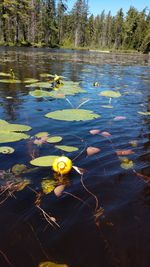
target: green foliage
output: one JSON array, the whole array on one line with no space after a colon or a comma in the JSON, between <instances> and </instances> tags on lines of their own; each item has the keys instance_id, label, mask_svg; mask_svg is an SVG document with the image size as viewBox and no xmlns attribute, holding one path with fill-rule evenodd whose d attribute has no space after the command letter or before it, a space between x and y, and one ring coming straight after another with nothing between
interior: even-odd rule
<instances>
[{"instance_id":1,"label":"green foliage","mask_svg":"<svg viewBox=\"0 0 150 267\"><path fill-rule=\"evenodd\" d=\"M58 156L51 155L53 156L44 156L36 158L30 161L30 164L36 166L44 167L48 167L52 166L52 165L54 161Z\"/></svg>"}]
</instances>

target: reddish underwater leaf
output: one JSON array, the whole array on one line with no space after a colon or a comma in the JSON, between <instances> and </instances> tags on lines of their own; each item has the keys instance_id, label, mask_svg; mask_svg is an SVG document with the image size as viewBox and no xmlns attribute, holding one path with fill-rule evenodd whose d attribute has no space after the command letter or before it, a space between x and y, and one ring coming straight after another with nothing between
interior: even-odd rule
<instances>
[{"instance_id":1,"label":"reddish underwater leaf","mask_svg":"<svg viewBox=\"0 0 150 267\"><path fill-rule=\"evenodd\" d=\"M92 129L94 130L90 130L90 133L93 135L99 134L100 132L100 130L96 129Z\"/></svg>"},{"instance_id":2,"label":"reddish underwater leaf","mask_svg":"<svg viewBox=\"0 0 150 267\"><path fill-rule=\"evenodd\" d=\"M117 116L112 120L116 121L125 120L127 118L124 116Z\"/></svg>"},{"instance_id":3,"label":"reddish underwater leaf","mask_svg":"<svg viewBox=\"0 0 150 267\"><path fill-rule=\"evenodd\" d=\"M104 131L100 133L103 137L110 137L112 135L108 132Z\"/></svg>"},{"instance_id":4,"label":"reddish underwater leaf","mask_svg":"<svg viewBox=\"0 0 150 267\"><path fill-rule=\"evenodd\" d=\"M87 155L90 156L100 152L101 150L99 148L95 147L88 147L86 151L87 151Z\"/></svg>"},{"instance_id":5,"label":"reddish underwater leaf","mask_svg":"<svg viewBox=\"0 0 150 267\"><path fill-rule=\"evenodd\" d=\"M117 150L116 153L118 156L124 156L132 154L134 154L134 151L132 149L128 149L126 150Z\"/></svg>"},{"instance_id":6,"label":"reddish underwater leaf","mask_svg":"<svg viewBox=\"0 0 150 267\"><path fill-rule=\"evenodd\" d=\"M61 196L63 191L64 191L66 185L61 185L57 186L54 190L54 194L58 197L60 197Z\"/></svg>"}]
</instances>

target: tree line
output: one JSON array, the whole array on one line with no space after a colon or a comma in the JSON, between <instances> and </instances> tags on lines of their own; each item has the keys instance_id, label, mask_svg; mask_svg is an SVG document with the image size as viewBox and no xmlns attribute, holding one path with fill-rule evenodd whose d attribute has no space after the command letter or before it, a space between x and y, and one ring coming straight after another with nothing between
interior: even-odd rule
<instances>
[{"instance_id":1,"label":"tree line","mask_svg":"<svg viewBox=\"0 0 150 267\"><path fill-rule=\"evenodd\" d=\"M99 14L95 16L89 13L88 0L77 0L74 5L71 11L68 11L67 4L67 0L0 0L0 44L11 45L24 45L57 47L64 46L62 47L76 48L81 47L99 49L132 50L136 50L144 52L150 50L150 11L146 8L139 12L135 7L131 6L125 15L122 8L118 11L114 17L110 12L106 13L103 11Z\"/></svg>"}]
</instances>

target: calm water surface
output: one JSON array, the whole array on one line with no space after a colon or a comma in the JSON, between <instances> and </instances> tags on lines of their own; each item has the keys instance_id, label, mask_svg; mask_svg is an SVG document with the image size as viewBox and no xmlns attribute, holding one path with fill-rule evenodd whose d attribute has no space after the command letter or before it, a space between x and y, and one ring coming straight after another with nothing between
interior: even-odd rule
<instances>
[{"instance_id":1,"label":"calm water surface","mask_svg":"<svg viewBox=\"0 0 150 267\"><path fill-rule=\"evenodd\" d=\"M25 87L23 83L18 84L0 83L0 118L12 123L28 124L33 128L29 133L32 137L35 133L46 131L53 135L59 135L63 137L62 144L78 147L80 151L64 154L74 160L73 164L87 170L83 177L85 186L98 198L100 206L104 208L104 215L97 219L97 225L94 219L95 197L88 193L82 185L80 175L73 171L69 175L65 194L58 198L52 193L42 197L42 208L56 218L61 228L54 229L46 222L41 213L34 205L35 194L27 187L22 191L16 193L0 205L1 212L0 221L0 267L12 266L17 267L38 267L40 262L49 261L66 264L71 267L150 267L150 189L148 177L150 177L150 116L137 113L150 111L150 57L145 55L117 55L100 53L60 51L45 49L17 49L0 48L0 72L9 72L12 67L18 79L31 78L40 79L40 73L48 73L62 75L68 80L77 81L86 92L67 97L67 99L41 98L35 98L29 95L30 88ZM70 103L76 108L83 102L85 102L82 108L89 109L102 116L97 119L87 122L68 122L49 119L43 116L48 112L63 109L71 108ZM30 167L31 154L30 139L17 142L3 144L12 146L15 150L14 154L8 155L0 154L0 170L8 170L15 164L25 164ZM43 178L48 176L53 178L53 174L50 168L39 168L26 176L31 180L31 187L39 193L41 190L41 182ZM128 170L121 168L121 163L115 151L131 149L135 152L127 157L134 162L133 168ZM53 144L47 144L36 149L39 156L62 154ZM121 97L112 99L112 108L102 107L109 104L109 99L98 95L102 90L113 90L121 92ZM107 138L100 135L91 135L89 131L93 129L97 129L111 133L111 137ZM89 146L101 148L100 153L88 157L85 150ZM124 116L124 120L114 121L115 116ZM130 145L133 140L137 142L135 148ZM92 86L95 81L99 82L99 87ZM5 98L9 95L13 98Z\"/></svg>"}]
</instances>

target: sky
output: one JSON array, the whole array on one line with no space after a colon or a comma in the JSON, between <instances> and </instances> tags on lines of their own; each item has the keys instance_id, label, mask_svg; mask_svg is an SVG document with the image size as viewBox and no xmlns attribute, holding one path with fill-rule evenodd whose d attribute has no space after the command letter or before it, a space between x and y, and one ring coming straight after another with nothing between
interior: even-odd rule
<instances>
[{"instance_id":1,"label":"sky","mask_svg":"<svg viewBox=\"0 0 150 267\"><path fill-rule=\"evenodd\" d=\"M150 8L150 0L89 0L89 9L90 13L95 15L100 14L104 9L107 14L110 10L112 15L116 15L117 11L122 7L125 15L128 10L129 10L130 6L134 6L138 11L142 11L146 6L149 10ZM75 2L77 1L75 0L68 0L67 3L67 5L69 9L70 10Z\"/></svg>"}]
</instances>

